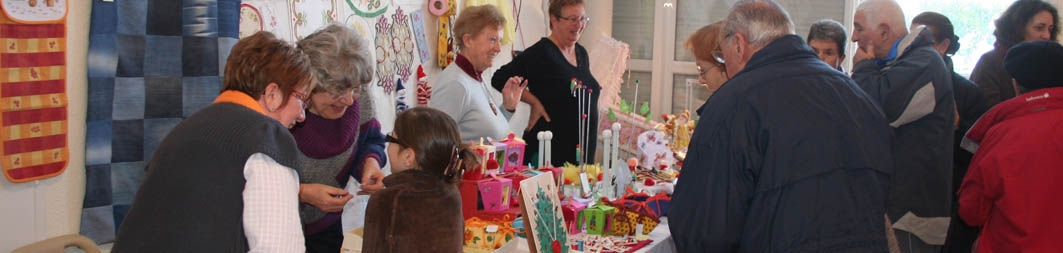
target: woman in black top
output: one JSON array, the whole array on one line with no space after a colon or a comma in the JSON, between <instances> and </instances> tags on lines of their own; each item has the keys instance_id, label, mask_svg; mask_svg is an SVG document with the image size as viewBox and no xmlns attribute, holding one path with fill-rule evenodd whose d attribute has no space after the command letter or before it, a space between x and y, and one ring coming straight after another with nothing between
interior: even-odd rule
<instances>
[{"instance_id":1,"label":"woman in black top","mask_svg":"<svg viewBox=\"0 0 1063 253\"><path fill-rule=\"evenodd\" d=\"M566 162L575 164L580 161L593 159L596 147L598 108L597 104L601 88L590 72L587 49L577 43L589 20L582 0L551 0L549 8L551 34L530 47L507 64L503 66L493 75L492 84L494 88L501 91L508 79L514 76L521 76L528 80L527 90L520 99L531 106L529 125L524 134L524 139L527 140L525 162L531 161L534 155L530 155L538 149L535 134L541 131L552 131L554 136L552 143L552 165L561 165ZM582 113L586 113L585 135L582 136L586 146L580 148L583 159L578 159L576 149L581 140L579 121L583 118ZM572 88L573 79L585 86L589 92L582 103Z\"/></svg>"}]
</instances>

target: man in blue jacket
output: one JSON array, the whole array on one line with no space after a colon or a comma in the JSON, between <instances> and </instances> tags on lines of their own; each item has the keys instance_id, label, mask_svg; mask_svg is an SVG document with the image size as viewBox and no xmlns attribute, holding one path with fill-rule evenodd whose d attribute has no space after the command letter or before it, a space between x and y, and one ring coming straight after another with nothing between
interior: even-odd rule
<instances>
[{"instance_id":1,"label":"man in blue jacket","mask_svg":"<svg viewBox=\"0 0 1063 253\"><path fill-rule=\"evenodd\" d=\"M956 111L951 75L940 54L932 48L932 34L924 27L916 27L910 34L900 7L894 0L869 0L859 5L855 14L852 40L858 43L859 49L854 55L853 79L880 105L891 127L894 167L886 212L901 248L921 252L939 252L947 234L952 200L952 181L953 133Z\"/></svg>"},{"instance_id":2,"label":"man in blue jacket","mask_svg":"<svg viewBox=\"0 0 1063 253\"><path fill-rule=\"evenodd\" d=\"M794 35L793 24L784 8L769 0L747 0L736 3L728 16L722 34L721 46L730 80L698 110L700 117L669 212L670 229L679 252L885 252L887 248L884 215L892 159L889 147L889 128L882 112L866 94L849 78L821 61L799 36Z\"/></svg>"}]
</instances>

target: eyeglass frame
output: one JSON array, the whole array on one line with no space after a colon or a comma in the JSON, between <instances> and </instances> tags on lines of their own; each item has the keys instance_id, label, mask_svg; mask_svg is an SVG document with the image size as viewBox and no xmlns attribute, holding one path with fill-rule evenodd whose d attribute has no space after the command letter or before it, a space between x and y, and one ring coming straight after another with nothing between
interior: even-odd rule
<instances>
[{"instance_id":1,"label":"eyeglass frame","mask_svg":"<svg viewBox=\"0 0 1063 253\"><path fill-rule=\"evenodd\" d=\"M394 143L404 147L406 146L405 144L401 143L402 142L390 133L385 135L385 142Z\"/></svg>"},{"instance_id":2,"label":"eyeglass frame","mask_svg":"<svg viewBox=\"0 0 1063 253\"><path fill-rule=\"evenodd\" d=\"M570 22L570 23L574 23L587 24L591 19L590 17L584 16L581 18L577 16L569 17L564 17L557 15L555 15L556 18Z\"/></svg>"},{"instance_id":3,"label":"eyeglass frame","mask_svg":"<svg viewBox=\"0 0 1063 253\"><path fill-rule=\"evenodd\" d=\"M301 106L304 111L310 107L309 98L310 98L308 94L301 92L302 91L292 90L291 95L301 103Z\"/></svg>"}]
</instances>

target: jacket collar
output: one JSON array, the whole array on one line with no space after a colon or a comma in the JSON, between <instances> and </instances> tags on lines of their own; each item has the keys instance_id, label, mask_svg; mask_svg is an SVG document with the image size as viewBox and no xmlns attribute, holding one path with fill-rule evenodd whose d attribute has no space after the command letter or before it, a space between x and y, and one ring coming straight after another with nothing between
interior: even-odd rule
<instances>
[{"instance_id":1,"label":"jacket collar","mask_svg":"<svg viewBox=\"0 0 1063 253\"><path fill-rule=\"evenodd\" d=\"M455 61L456 65L467 74L477 81L483 82L482 77L482 72L477 72L471 62L465 57L461 54L457 54Z\"/></svg>"},{"instance_id":2,"label":"jacket collar","mask_svg":"<svg viewBox=\"0 0 1063 253\"><path fill-rule=\"evenodd\" d=\"M894 43L889 54L886 58L877 60L874 62L880 66L884 66L892 63L898 59L904 56L904 54L914 49L919 47L932 45L931 34L929 30L924 26L920 26Z\"/></svg>"},{"instance_id":3,"label":"jacket collar","mask_svg":"<svg viewBox=\"0 0 1063 253\"><path fill-rule=\"evenodd\" d=\"M973 153L976 152L981 142L986 136L991 128L1008 120L1049 110L1056 110L1063 109L1063 87L1056 87L1052 88L1045 88L1032 91L1022 94L1016 97L1005 101L995 106L981 117L977 121L966 134L961 142L961 147Z\"/></svg>"},{"instance_id":4,"label":"jacket collar","mask_svg":"<svg viewBox=\"0 0 1063 253\"><path fill-rule=\"evenodd\" d=\"M817 57L810 47L799 36L790 34L779 38L773 41L754 54L744 68L735 75L736 77L748 71L754 70L761 67L775 63L788 61L796 58L813 57Z\"/></svg>"}]
</instances>

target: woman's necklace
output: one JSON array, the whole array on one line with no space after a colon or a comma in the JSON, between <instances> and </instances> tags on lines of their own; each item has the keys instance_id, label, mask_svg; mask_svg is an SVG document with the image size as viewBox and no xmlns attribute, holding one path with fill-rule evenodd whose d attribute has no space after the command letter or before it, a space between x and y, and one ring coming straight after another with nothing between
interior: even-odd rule
<instances>
[{"instance_id":1,"label":"woman's necklace","mask_svg":"<svg viewBox=\"0 0 1063 253\"><path fill-rule=\"evenodd\" d=\"M499 112L498 111L491 98L490 93L487 89L485 83L481 82L480 82L482 90L484 93L486 99L487 99L489 106L494 114L495 115L497 116Z\"/></svg>"}]
</instances>

